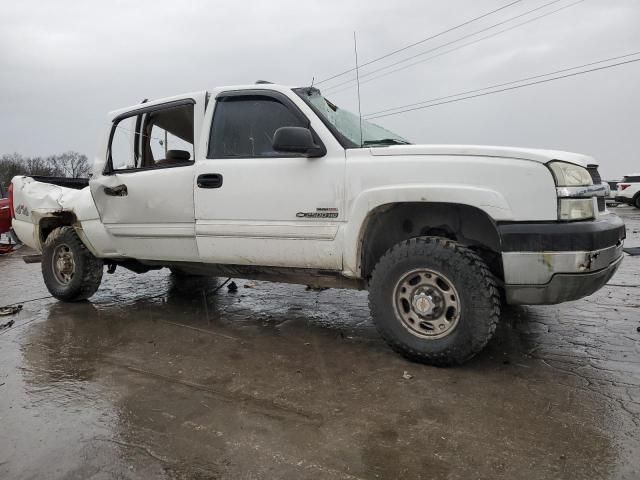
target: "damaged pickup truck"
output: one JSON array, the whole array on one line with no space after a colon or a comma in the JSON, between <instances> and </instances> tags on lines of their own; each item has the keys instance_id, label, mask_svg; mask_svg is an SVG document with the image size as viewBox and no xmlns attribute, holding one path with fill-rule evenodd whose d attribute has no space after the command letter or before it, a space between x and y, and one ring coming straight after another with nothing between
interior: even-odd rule
<instances>
[{"instance_id":1,"label":"damaged pickup truck","mask_svg":"<svg viewBox=\"0 0 640 480\"><path fill-rule=\"evenodd\" d=\"M493 335L503 304L551 304L578 299L596 291L608 281L620 265L625 228L621 219L606 210L603 187L593 158L572 153L505 147L442 145L414 145L386 129L363 120L327 100L316 87L293 88L260 82L254 85L226 87L147 102L110 113L105 121L104 136L88 182L18 176L12 182L11 204L14 230L24 243L42 252L42 273L51 295L66 302L88 299L99 287L105 266L111 273L118 265L139 273L166 267L177 275L202 274L369 290L370 311L380 333L393 349L412 360L439 365L460 364L481 350Z\"/></svg>"}]
</instances>

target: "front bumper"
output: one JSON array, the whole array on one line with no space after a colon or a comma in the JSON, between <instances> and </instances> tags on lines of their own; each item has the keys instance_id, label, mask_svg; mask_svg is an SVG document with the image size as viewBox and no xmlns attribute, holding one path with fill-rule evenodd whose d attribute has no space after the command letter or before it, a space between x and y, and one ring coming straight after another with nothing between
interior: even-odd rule
<instances>
[{"instance_id":1,"label":"front bumper","mask_svg":"<svg viewBox=\"0 0 640 480\"><path fill-rule=\"evenodd\" d=\"M503 248L502 259L504 271L505 289L507 304L554 304L578 299L593 293L607 283L621 263L623 254L622 248L625 235L624 223L614 214L606 214L593 221L566 223L555 222L540 224L515 223L499 226Z\"/></svg>"},{"instance_id":2,"label":"front bumper","mask_svg":"<svg viewBox=\"0 0 640 480\"><path fill-rule=\"evenodd\" d=\"M615 201L619 203L630 204L632 199L627 197L621 196L620 197L619 195L614 197Z\"/></svg>"}]
</instances>

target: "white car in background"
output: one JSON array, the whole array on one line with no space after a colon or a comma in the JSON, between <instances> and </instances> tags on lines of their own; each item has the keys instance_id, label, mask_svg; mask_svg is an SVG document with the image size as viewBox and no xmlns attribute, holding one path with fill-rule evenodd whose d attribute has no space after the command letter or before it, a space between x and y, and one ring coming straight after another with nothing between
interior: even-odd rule
<instances>
[{"instance_id":1,"label":"white car in background","mask_svg":"<svg viewBox=\"0 0 640 480\"><path fill-rule=\"evenodd\" d=\"M610 180L602 182L608 185L609 192L606 197L606 206L617 206L618 202L615 199L617 195L617 184L620 182L617 180Z\"/></svg>"},{"instance_id":2,"label":"white car in background","mask_svg":"<svg viewBox=\"0 0 640 480\"><path fill-rule=\"evenodd\" d=\"M640 173L635 173L633 174L625 175L620 183L617 184L617 190L615 198L616 201L640 208Z\"/></svg>"}]
</instances>

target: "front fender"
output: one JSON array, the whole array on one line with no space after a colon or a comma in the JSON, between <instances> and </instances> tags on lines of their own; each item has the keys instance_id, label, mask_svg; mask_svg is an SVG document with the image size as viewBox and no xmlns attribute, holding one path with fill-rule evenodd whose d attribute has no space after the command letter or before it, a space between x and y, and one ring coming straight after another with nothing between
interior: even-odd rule
<instances>
[{"instance_id":1,"label":"front fender","mask_svg":"<svg viewBox=\"0 0 640 480\"><path fill-rule=\"evenodd\" d=\"M498 192L490 189L466 185L447 184L433 185L412 184L414 185L393 185L369 189L362 192L347 205L348 219L344 231L344 252L343 256L344 274L348 276L359 276L360 262L360 253L364 234L369 216L378 208L388 205L411 202L440 203L449 203L465 205L483 210L494 221L509 221L515 218L504 196Z\"/></svg>"}]
</instances>

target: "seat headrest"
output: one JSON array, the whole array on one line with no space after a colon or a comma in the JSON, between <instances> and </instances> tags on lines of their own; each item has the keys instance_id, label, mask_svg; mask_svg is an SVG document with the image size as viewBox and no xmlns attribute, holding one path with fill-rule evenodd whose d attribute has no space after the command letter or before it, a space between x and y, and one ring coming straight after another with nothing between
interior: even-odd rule
<instances>
[{"instance_id":1,"label":"seat headrest","mask_svg":"<svg viewBox=\"0 0 640 480\"><path fill-rule=\"evenodd\" d=\"M166 153L166 160L173 161L186 161L190 159L191 157L190 153L188 151L180 150L168 150Z\"/></svg>"}]
</instances>

